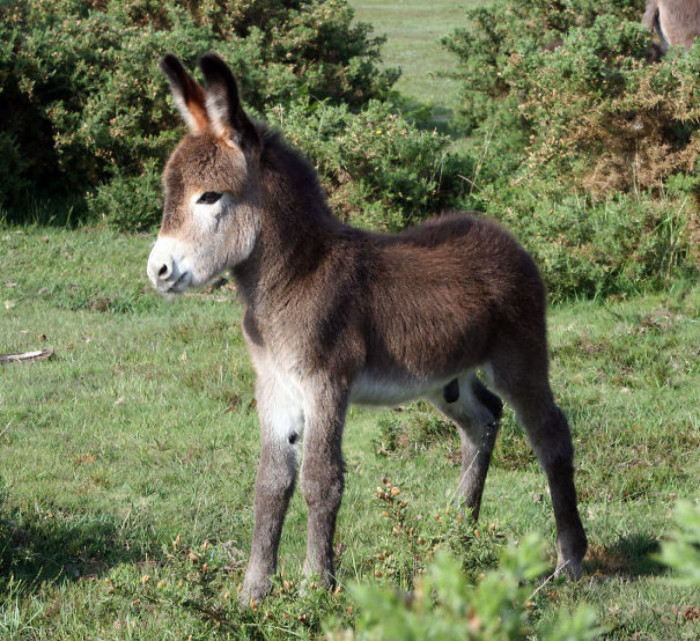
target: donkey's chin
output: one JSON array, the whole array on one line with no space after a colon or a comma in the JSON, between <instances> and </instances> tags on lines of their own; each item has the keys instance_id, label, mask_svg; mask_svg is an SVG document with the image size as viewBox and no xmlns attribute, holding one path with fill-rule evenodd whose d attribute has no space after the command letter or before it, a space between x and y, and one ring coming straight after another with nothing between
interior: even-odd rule
<instances>
[{"instance_id":1,"label":"donkey's chin","mask_svg":"<svg viewBox=\"0 0 700 641\"><path fill-rule=\"evenodd\" d=\"M175 279L165 280L151 279L156 290L162 294L172 295L182 293L191 287L193 279L192 273L188 271L184 271L178 275Z\"/></svg>"},{"instance_id":2,"label":"donkey's chin","mask_svg":"<svg viewBox=\"0 0 700 641\"><path fill-rule=\"evenodd\" d=\"M175 280L165 292L173 294L181 293L193 286L193 274L189 271L185 271Z\"/></svg>"}]
</instances>

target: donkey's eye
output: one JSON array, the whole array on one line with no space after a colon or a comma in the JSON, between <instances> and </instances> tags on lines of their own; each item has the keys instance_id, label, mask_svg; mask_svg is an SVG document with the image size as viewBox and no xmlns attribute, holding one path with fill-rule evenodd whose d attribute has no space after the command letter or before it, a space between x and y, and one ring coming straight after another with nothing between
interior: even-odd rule
<instances>
[{"instance_id":1,"label":"donkey's eye","mask_svg":"<svg viewBox=\"0 0 700 641\"><path fill-rule=\"evenodd\" d=\"M222 197L222 193L218 192L208 191L210 192L205 192L201 195L197 201L197 204L204 204L211 205L215 203Z\"/></svg>"}]
</instances>

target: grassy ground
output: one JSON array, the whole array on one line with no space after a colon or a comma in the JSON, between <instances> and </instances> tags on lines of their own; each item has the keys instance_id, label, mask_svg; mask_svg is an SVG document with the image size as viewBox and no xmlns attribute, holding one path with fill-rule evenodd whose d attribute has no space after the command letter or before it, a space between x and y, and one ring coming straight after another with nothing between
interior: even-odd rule
<instances>
[{"instance_id":1,"label":"grassy ground","mask_svg":"<svg viewBox=\"0 0 700 641\"><path fill-rule=\"evenodd\" d=\"M382 50L385 66L401 68L402 74L395 88L410 101L408 105L433 107L433 121L440 122L446 120L458 105L459 82L440 74L452 72L456 66L456 58L442 47L440 40L465 23L465 7L479 0L466 0L462 3L451 0L438 0L429 3L412 0L387 1L381 0L354 0L352 4L358 20L374 25L376 35L387 35L387 41Z\"/></svg>"},{"instance_id":2,"label":"grassy ground","mask_svg":"<svg viewBox=\"0 0 700 641\"><path fill-rule=\"evenodd\" d=\"M151 238L121 237L101 230L3 229L0 237L0 352L20 352L51 345L56 355L46 362L0 365L0 473L3 483L0 517L0 638L9 639L315 638L328 618L351 624L356 613L345 589L336 596L317 591L300 598L295 594L304 554L305 507L296 496L286 523L281 550L281 594L255 611L241 612L234 599L249 548L252 523L252 490L258 446L252 374L238 328L241 309L232 292L224 289L168 301L150 292L143 272ZM692 618L698 595L669 583L668 573L651 558L665 532L677 496L698 500L700 428L700 361L697 341L700 288L680 284L667 294L603 303L577 303L551 310L554 386L574 428L582 511L592 545L583 583L561 584L539 593L531 621L538 627L579 602L592 604L611 639L692 639L700 635L700 622ZM337 532L340 581L409 586L415 569L375 490L389 476L406 502L405 522L430 542L440 538L457 478L455 433L420 404L392 412L351 411L345 442L349 481ZM484 537L469 553L475 574L492 566L501 546L532 530L544 534L553 561L553 524L544 479L511 415L506 415L481 513ZM431 556L427 547L416 552L423 563Z\"/></svg>"},{"instance_id":3,"label":"grassy ground","mask_svg":"<svg viewBox=\"0 0 700 641\"><path fill-rule=\"evenodd\" d=\"M544 478L511 414L506 413L484 499L479 537L462 537L450 505L458 475L455 432L420 404L380 413L351 410L344 445L348 469L347 488L337 530L339 593L297 592L305 546L305 506L296 495L283 534L277 595L253 610L241 610L235 597L248 553L252 528L252 490L259 444L252 374L238 328L242 307L227 288L166 301L149 290L144 265L153 238L116 236L101 229L0 228L0 354L53 346L56 355L44 362L0 365L0 639L280 639L321 637L324 621L348 626L358 619L357 607L345 588L353 582L410 588L417 571L430 560L435 541L455 542L470 581L494 565L502 547L533 531L546 537L550 566L554 558L553 521ZM697 593L671 583L669 573L653 559L678 497L698 501L700 425L699 285L677 283L668 293L615 301L572 303L550 311L554 388L573 425L582 513L591 544L583 582L552 584L534 595L529 622L536 631L545 626L562 610L589 603L610 639L697 639L700 635ZM443 116L454 106L454 88L432 75L453 63L435 42L460 23L463 11L455 2L355 2L359 19L373 22L390 37L385 50L386 64L403 66L404 76L398 88L416 103L432 102ZM399 522L376 492L389 476L405 504Z\"/></svg>"}]
</instances>

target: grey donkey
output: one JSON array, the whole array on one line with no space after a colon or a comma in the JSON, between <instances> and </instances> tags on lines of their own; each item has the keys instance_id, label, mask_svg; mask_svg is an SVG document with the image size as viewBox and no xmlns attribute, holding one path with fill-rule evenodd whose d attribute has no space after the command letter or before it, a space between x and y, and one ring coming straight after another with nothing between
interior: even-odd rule
<instances>
[{"instance_id":1,"label":"grey donkey","mask_svg":"<svg viewBox=\"0 0 700 641\"><path fill-rule=\"evenodd\" d=\"M299 474L301 489L309 510L305 572L327 586L334 585L334 534L344 486L344 467L341 444L348 404L392 405L423 397L457 424L462 444L462 462L457 494L476 520L503 404L487 384L512 405L548 478L557 530L558 571L580 578L587 541L577 509L571 436L566 417L555 403L549 382L544 289L536 264L516 240L496 223L476 215L449 213L393 236L358 230L333 217L313 166L275 133L251 120L243 110L234 77L226 64L214 54L205 54L200 61L206 89L196 82L173 55L166 56L161 65L189 130L173 152L164 171L164 210L161 229L148 261L147 272L157 291L175 293L206 284L227 269L232 273L245 306L242 329L257 376L256 396L261 428L261 453L255 484L255 512L252 548L241 594L243 602L262 599L271 589L283 521Z\"/></svg>"},{"instance_id":2,"label":"grey donkey","mask_svg":"<svg viewBox=\"0 0 700 641\"><path fill-rule=\"evenodd\" d=\"M648 0L642 20L642 24L659 37L659 51L656 56L666 54L670 46L681 46L689 50L695 39L700 36L700 0Z\"/></svg>"}]
</instances>

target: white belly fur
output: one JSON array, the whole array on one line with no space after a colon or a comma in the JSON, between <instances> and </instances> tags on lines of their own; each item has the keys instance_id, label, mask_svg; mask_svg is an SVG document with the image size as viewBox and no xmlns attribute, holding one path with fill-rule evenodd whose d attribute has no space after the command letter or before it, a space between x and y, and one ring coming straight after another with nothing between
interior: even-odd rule
<instances>
[{"instance_id":1,"label":"white belly fur","mask_svg":"<svg viewBox=\"0 0 700 641\"><path fill-rule=\"evenodd\" d=\"M370 374L363 373L357 380L352 388L350 398L351 403L374 406L395 406L427 395L441 389L451 381L453 377L445 379L435 379L427 381L409 380L400 380L383 377L374 377Z\"/></svg>"}]
</instances>

